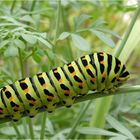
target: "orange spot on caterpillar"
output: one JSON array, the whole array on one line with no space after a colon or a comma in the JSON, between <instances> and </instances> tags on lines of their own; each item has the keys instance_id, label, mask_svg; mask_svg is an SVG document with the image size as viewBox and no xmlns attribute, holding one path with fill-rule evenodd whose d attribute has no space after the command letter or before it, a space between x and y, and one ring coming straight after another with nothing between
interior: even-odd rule
<instances>
[{"instance_id":1,"label":"orange spot on caterpillar","mask_svg":"<svg viewBox=\"0 0 140 140\"><path fill-rule=\"evenodd\" d=\"M72 76L75 76L76 75L76 71L75 70L72 74Z\"/></svg>"},{"instance_id":2,"label":"orange spot on caterpillar","mask_svg":"<svg viewBox=\"0 0 140 140\"><path fill-rule=\"evenodd\" d=\"M54 70L54 73L58 73L58 70Z\"/></svg>"},{"instance_id":3,"label":"orange spot on caterpillar","mask_svg":"<svg viewBox=\"0 0 140 140\"><path fill-rule=\"evenodd\" d=\"M118 64L118 67L121 67L121 64Z\"/></svg>"},{"instance_id":4,"label":"orange spot on caterpillar","mask_svg":"<svg viewBox=\"0 0 140 140\"><path fill-rule=\"evenodd\" d=\"M30 92L29 91L29 88L27 88L23 91L26 93Z\"/></svg>"},{"instance_id":5,"label":"orange spot on caterpillar","mask_svg":"<svg viewBox=\"0 0 140 140\"><path fill-rule=\"evenodd\" d=\"M70 95L68 94L70 94L70 90L64 90L64 94Z\"/></svg>"},{"instance_id":6,"label":"orange spot on caterpillar","mask_svg":"<svg viewBox=\"0 0 140 140\"><path fill-rule=\"evenodd\" d=\"M20 108L16 106L13 107L14 110L18 110Z\"/></svg>"},{"instance_id":7,"label":"orange spot on caterpillar","mask_svg":"<svg viewBox=\"0 0 140 140\"><path fill-rule=\"evenodd\" d=\"M90 78L91 81L95 82L97 80L94 78Z\"/></svg>"},{"instance_id":8,"label":"orange spot on caterpillar","mask_svg":"<svg viewBox=\"0 0 140 140\"><path fill-rule=\"evenodd\" d=\"M106 74L105 71L102 75L102 77L104 77L105 79L106 75Z\"/></svg>"},{"instance_id":9,"label":"orange spot on caterpillar","mask_svg":"<svg viewBox=\"0 0 140 140\"><path fill-rule=\"evenodd\" d=\"M60 78L59 83L63 83L63 79L61 79Z\"/></svg>"},{"instance_id":10,"label":"orange spot on caterpillar","mask_svg":"<svg viewBox=\"0 0 140 140\"><path fill-rule=\"evenodd\" d=\"M20 83L26 83L25 80L21 80Z\"/></svg>"},{"instance_id":11,"label":"orange spot on caterpillar","mask_svg":"<svg viewBox=\"0 0 140 140\"><path fill-rule=\"evenodd\" d=\"M80 82L79 85L82 86L83 86L83 82Z\"/></svg>"},{"instance_id":12,"label":"orange spot on caterpillar","mask_svg":"<svg viewBox=\"0 0 140 140\"><path fill-rule=\"evenodd\" d=\"M13 99L12 95L9 99L11 102Z\"/></svg>"},{"instance_id":13,"label":"orange spot on caterpillar","mask_svg":"<svg viewBox=\"0 0 140 140\"><path fill-rule=\"evenodd\" d=\"M104 65L104 61L99 61L101 62L99 63Z\"/></svg>"},{"instance_id":14,"label":"orange spot on caterpillar","mask_svg":"<svg viewBox=\"0 0 140 140\"><path fill-rule=\"evenodd\" d=\"M73 64L69 64L68 67L71 67L72 65Z\"/></svg>"},{"instance_id":15,"label":"orange spot on caterpillar","mask_svg":"<svg viewBox=\"0 0 140 140\"><path fill-rule=\"evenodd\" d=\"M98 55L103 56L104 56L104 53L101 53Z\"/></svg>"},{"instance_id":16,"label":"orange spot on caterpillar","mask_svg":"<svg viewBox=\"0 0 140 140\"><path fill-rule=\"evenodd\" d=\"M41 78L42 76L42 74L41 74L37 77Z\"/></svg>"},{"instance_id":17,"label":"orange spot on caterpillar","mask_svg":"<svg viewBox=\"0 0 140 140\"><path fill-rule=\"evenodd\" d=\"M0 110L0 113L3 113L3 110Z\"/></svg>"},{"instance_id":18,"label":"orange spot on caterpillar","mask_svg":"<svg viewBox=\"0 0 140 140\"><path fill-rule=\"evenodd\" d=\"M36 101L31 101L30 103L34 106L36 103Z\"/></svg>"},{"instance_id":19,"label":"orange spot on caterpillar","mask_svg":"<svg viewBox=\"0 0 140 140\"><path fill-rule=\"evenodd\" d=\"M53 98L52 96L48 96L47 98L50 102L51 100L52 102Z\"/></svg>"},{"instance_id":20,"label":"orange spot on caterpillar","mask_svg":"<svg viewBox=\"0 0 140 140\"><path fill-rule=\"evenodd\" d=\"M82 60L86 60L85 56L83 59L82 57Z\"/></svg>"},{"instance_id":21,"label":"orange spot on caterpillar","mask_svg":"<svg viewBox=\"0 0 140 140\"><path fill-rule=\"evenodd\" d=\"M45 87L47 86L45 82L42 86L43 88L47 88Z\"/></svg>"},{"instance_id":22,"label":"orange spot on caterpillar","mask_svg":"<svg viewBox=\"0 0 140 140\"><path fill-rule=\"evenodd\" d=\"M84 68L89 69L90 69L90 66L88 65Z\"/></svg>"}]
</instances>

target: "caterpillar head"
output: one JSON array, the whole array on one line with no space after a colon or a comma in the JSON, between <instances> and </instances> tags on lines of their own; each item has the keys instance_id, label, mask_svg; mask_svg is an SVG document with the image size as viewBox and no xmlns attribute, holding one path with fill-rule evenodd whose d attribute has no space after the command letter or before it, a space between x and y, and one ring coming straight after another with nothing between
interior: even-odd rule
<instances>
[{"instance_id":1,"label":"caterpillar head","mask_svg":"<svg viewBox=\"0 0 140 140\"><path fill-rule=\"evenodd\" d=\"M119 85L123 83L124 82L129 79L130 75L128 71L126 69L125 65L123 65L122 69L118 77L117 76L117 81Z\"/></svg>"}]
</instances>

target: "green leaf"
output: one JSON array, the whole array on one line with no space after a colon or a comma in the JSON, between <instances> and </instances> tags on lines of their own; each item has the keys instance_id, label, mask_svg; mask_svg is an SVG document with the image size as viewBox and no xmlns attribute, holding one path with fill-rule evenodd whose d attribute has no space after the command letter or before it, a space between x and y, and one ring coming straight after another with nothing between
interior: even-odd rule
<instances>
[{"instance_id":1,"label":"green leaf","mask_svg":"<svg viewBox=\"0 0 140 140\"><path fill-rule=\"evenodd\" d=\"M32 17L28 15L26 15L22 17L21 16L20 20L23 21L29 22L35 24L35 23Z\"/></svg>"},{"instance_id":2,"label":"green leaf","mask_svg":"<svg viewBox=\"0 0 140 140\"><path fill-rule=\"evenodd\" d=\"M52 45L45 39L41 37L35 36L34 37L42 43L49 48L52 48Z\"/></svg>"},{"instance_id":3,"label":"green leaf","mask_svg":"<svg viewBox=\"0 0 140 140\"><path fill-rule=\"evenodd\" d=\"M76 30L80 27L81 24L85 22L85 21L91 17L91 16L84 14L83 14L75 18L74 19L74 26Z\"/></svg>"},{"instance_id":4,"label":"green leaf","mask_svg":"<svg viewBox=\"0 0 140 140\"><path fill-rule=\"evenodd\" d=\"M114 44L113 40L108 37L102 32L98 31L94 29L88 29L93 33L101 40L106 44L112 48L116 47L115 46L115 42Z\"/></svg>"},{"instance_id":5,"label":"green leaf","mask_svg":"<svg viewBox=\"0 0 140 140\"><path fill-rule=\"evenodd\" d=\"M21 35L23 39L27 42L31 44L35 44L37 40L36 39L33 35L26 34L22 33Z\"/></svg>"},{"instance_id":6,"label":"green leaf","mask_svg":"<svg viewBox=\"0 0 140 140\"><path fill-rule=\"evenodd\" d=\"M48 117L46 118L46 122L47 130L51 133L49 134L53 134L51 135L55 134L54 128L52 123Z\"/></svg>"},{"instance_id":7,"label":"green leaf","mask_svg":"<svg viewBox=\"0 0 140 140\"><path fill-rule=\"evenodd\" d=\"M42 62L41 61L41 56L37 53L33 53L33 55L32 56L34 60L38 63Z\"/></svg>"},{"instance_id":8,"label":"green leaf","mask_svg":"<svg viewBox=\"0 0 140 140\"><path fill-rule=\"evenodd\" d=\"M107 118L106 118L109 124L118 131L123 134L129 138L133 140L137 140L136 139L132 133L118 121L114 118L112 116L108 115Z\"/></svg>"},{"instance_id":9,"label":"green leaf","mask_svg":"<svg viewBox=\"0 0 140 140\"><path fill-rule=\"evenodd\" d=\"M118 38L118 39L122 39L121 36L120 36L116 33L108 29L102 28L96 28L96 30L98 30L102 32L108 33Z\"/></svg>"},{"instance_id":10,"label":"green leaf","mask_svg":"<svg viewBox=\"0 0 140 140\"><path fill-rule=\"evenodd\" d=\"M25 46L24 42L19 39L15 39L14 42L14 43L18 48L23 49L25 48Z\"/></svg>"},{"instance_id":11,"label":"green leaf","mask_svg":"<svg viewBox=\"0 0 140 140\"><path fill-rule=\"evenodd\" d=\"M109 140L128 140L129 138L125 136L121 135L117 136L109 138Z\"/></svg>"},{"instance_id":12,"label":"green leaf","mask_svg":"<svg viewBox=\"0 0 140 140\"><path fill-rule=\"evenodd\" d=\"M85 51L89 51L90 50L90 46L87 41L80 36L76 34L71 34L72 40L76 47L80 50Z\"/></svg>"},{"instance_id":13,"label":"green leaf","mask_svg":"<svg viewBox=\"0 0 140 140\"><path fill-rule=\"evenodd\" d=\"M9 46L6 50L5 49L4 56L8 57L13 56L17 56L18 55L18 51L17 47L11 46Z\"/></svg>"},{"instance_id":14,"label":"green leaf","mask_svg":"<svg viewBox=\"0 0 140 140\"><path fill-rule=\"evenodd\" d=\"M67 38L70 34L69 32L64 32L62 33L61 33L57 40L63 40Z\"/></svg>"},{"instance_id":15,"label":"green leaf","mask_svg":"<svg viewBox=\"0 0 140 140\"><path fill-rule=\"evenodd\" d=\"M5 40L1 42L0 43L0 49L1 49L7 45L10 41L9 40Z\"/></svg>"},{"instance_id":16,"label":"green leaf","mask_svg":"<svg viewBox=\"0 0 140 140\"><path fill-rule=\"evenodd\" d=\"M107 22L101 19L97 19L90 27L91 28L95 28L101 26L105 24L107 24Z\"/></svg>"},{"instance_id":17,"label":"green leaf","mask_svg":"<svg viewBox=\"0 0 140 140\"><path fill-rule=\"evenodd\" d=\"M79 133L84 134L93 135L97 135L110 136L119 136L119 134L117 133L112 132L98 128L92 127L80 127L76 129Z\"/></svg>"}]
</instances>

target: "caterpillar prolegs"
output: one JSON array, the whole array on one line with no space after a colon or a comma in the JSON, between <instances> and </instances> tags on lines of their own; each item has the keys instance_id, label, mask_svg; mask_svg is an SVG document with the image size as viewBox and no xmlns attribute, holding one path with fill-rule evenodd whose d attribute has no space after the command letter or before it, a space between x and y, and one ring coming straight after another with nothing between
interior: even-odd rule
<instances>
[{"instance_id":1,"label":"caterpillar prolegs","mask_svg":"<svg viewBox=\"0 0 140 140\"><path fill-rule=\"evenodd\" d=\"M64 65L65 66L55 68L47 72L40 73L35 75L31 78L26 78L19 80L12 84L5 86L0 89L0 118L10 117L12 120L16 121L20 119L24 114L26 114L31 117L35 116L38 113L39 109L45 107L48 112L52 112L56 107L57 103L62 102L65 106L70 107L74 103L75 97L87 94L89 90L94 90L101 91L110 89L121 84L129 78L129 74L124 65L118 59L111 55L102 52L98 52L83 56L72 62Z\"/></svg>"}]
</instances>

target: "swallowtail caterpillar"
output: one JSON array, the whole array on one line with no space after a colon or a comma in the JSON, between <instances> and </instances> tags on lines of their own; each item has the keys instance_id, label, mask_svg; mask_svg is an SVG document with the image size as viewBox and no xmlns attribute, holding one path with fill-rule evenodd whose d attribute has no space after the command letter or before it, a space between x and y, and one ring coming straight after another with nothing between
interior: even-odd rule
<instances>
[{"instance_id":1,"label":"swallowtail caterpillar","mask_svg":"<svg viewBox=\"0 0 140 140\"><path fill-rule=\"evenodd\" d=\"M99 52L83 56L72 62L64 65L65 66L55 68L47 72L40 73L35 75L31 78L28 77L17 81L13 84L7 85L0 89L0 118L10 118L14 121L19 120L25 114L31 117L35 116L38 113L39 109L45 107L48 112L52 112L56 107L57 103L62 102L66 107L70 107L74 103L75 97L87 94L89 90L95 90L99 91L108 90L121 84L129 78L129 74L125 67L120 60L109 54L103 52Z\"/></svg>"}]
</instances>

